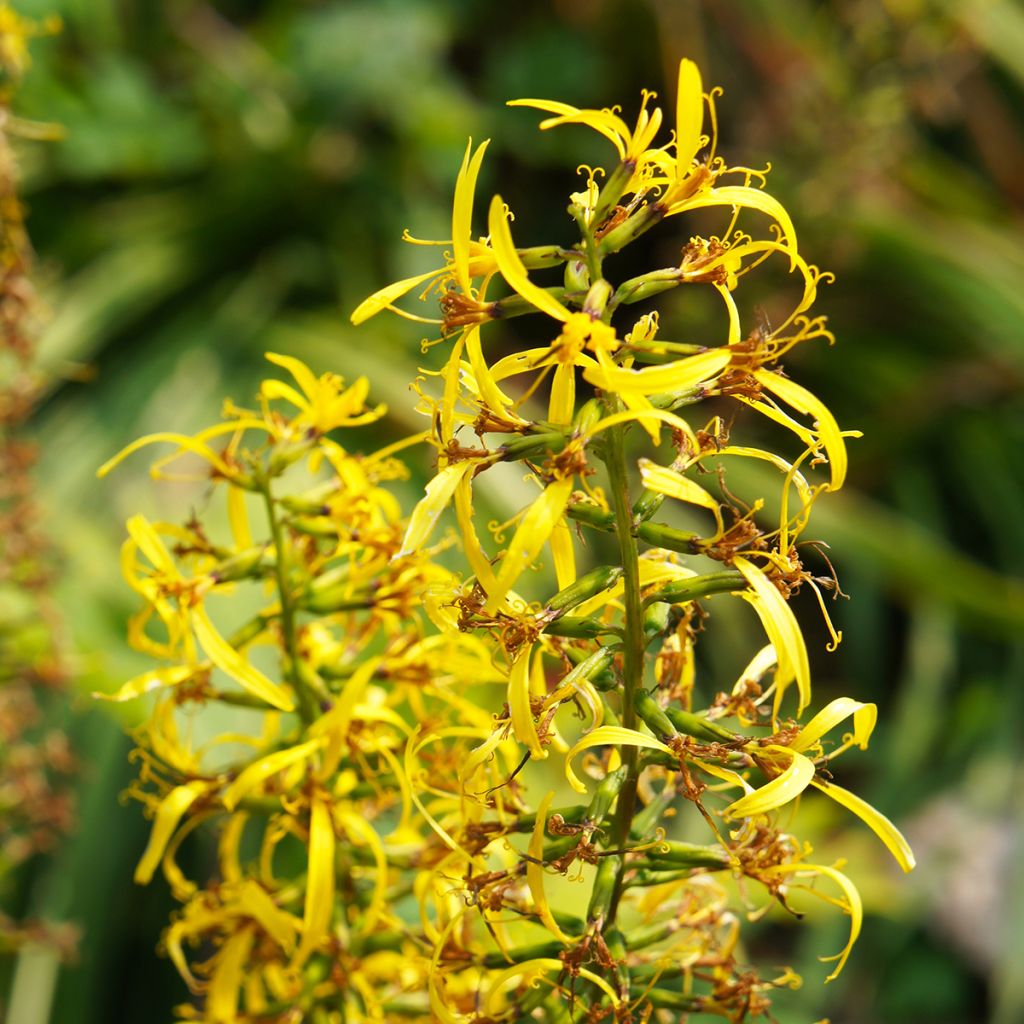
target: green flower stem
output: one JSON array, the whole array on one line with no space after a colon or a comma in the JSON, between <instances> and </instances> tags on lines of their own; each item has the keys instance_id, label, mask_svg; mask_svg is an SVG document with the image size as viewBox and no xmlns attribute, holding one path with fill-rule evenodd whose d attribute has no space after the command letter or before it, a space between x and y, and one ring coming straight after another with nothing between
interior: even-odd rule
<instances>
[{"instance_id":1,"label":"green flower stem","mask_svg":"<svg viewBox=\"0 0 1024 1024\"><path fill-rule=\"evenodd\" d=\"M646 647L637 547L628 483L625 452L625 425L621 424L609 429L605 456L619 545L623 577L625 616L622 708L621 717L623 728L636 729L637 719L635 697L642 685L644 652ZM620 849L627 845L636 803L638 772L638 749L627 745L621 752L622 763L626 770L626 777L619 795L612 839ZM606 927L613 925L622 889L624 863L616 873L615 885L605 922Z\"/></svg>"},{"instance_id":2,"label":"green flower stem","mask_svg":"<svg viewBox=\"0 0 1024 1024\"><path fill-rule=\"evenodd\" d=\"M277 554L275 561L275 574L281 609L280 620L286 655L284 674L287 680L294 688L298 701L298 711L304 725L309 726L317 717L317 702L315 696L301 678L298 669L299 660L293 596L288 578L288 562L283 530L278 516L269 478L265 478L260 489L263 495L275 550Z\"/></svg>"}]
</instances>

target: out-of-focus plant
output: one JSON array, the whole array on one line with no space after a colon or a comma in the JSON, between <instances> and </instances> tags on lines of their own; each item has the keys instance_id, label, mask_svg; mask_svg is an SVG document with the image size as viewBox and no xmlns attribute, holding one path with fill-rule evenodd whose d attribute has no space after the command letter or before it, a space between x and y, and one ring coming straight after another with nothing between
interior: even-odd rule
<instances>
[{"instance_id":1,"label":"out-of-focus plant","mask_svg":"<svg viewBox=\"0 0 1024 1024\"><path fill-rule=\"evenodd\" d=\"M56 30L55 22L32 23L3 3L0 7L0 882L5 910L19 910L16 893L10 892L13 871L34 854L49 851L73 823L73 805L67 785L75 766L66 735L52 722L54 706L65 699L65 671L59 647L57 617L49 594L54 570L52 549L39 521L31 473L35 458L34 446L24 437L23 427L35 404L39 381L34 352L40 312L31 280L32 254L18 192L17 170L11 138L52 138L53 127L20 119L10 109L15 90L28 63L28 40L37 34ZM10 953L28 942L54 942L69 952L74 940L69 929L26 922L0 912L0 952Z\"/></svg>"},{"instance_id":2,"label":"out-of-focus plant","mask_svg":"<svg viewBox=\"0 0 1024 1024\"><path fill-rule=\"evenodd\" d=\"M315 375L295 358L270 356L295 382L264 381L257 411L226 405L224 422L194 436L155 433L133 444L101 471L151 442L174 447L153 469L199 459L202 479L223 493L231 535L217 538L196 516L182 527L132 517L121 564L143 604L130 629L132 645L166 663L124 684L116 701L158 692L152 714L137 731L139 778L131 790L153 816L152 836L135 874L145 884L160 866L182 906L163 943L197 998L181 1019L346 1021L651 1020L698 1012L736 1021L769 1015L772 989L800 983L789 968L765 976L747 961L741 923L778 905L793 913L808 894L850 915L850 935L829 978L841 971L861 927L861 899L840 863L820 863L790 830L792 805L812 786L865 820L907 871L915 861L903 837L883 815L832 779L833 760L852 746L867 747L877 709L843 696L801 723L812 699L806 644L787 599L803 587L839 591L832 575L814 576L802 557L822 554L801 538L816 500L844 484L845 434L820 399L784 375L778 361L799 342L832 337L812 306L823 275L799 254L793 222L754 169L728 166L716 152L715 91L705 95L696 65L681 62L673 138L657 147L663 115L646 93L633 129L614 112L525 99L551 116L541 126L589 125L616 147L612 171L587 168L584 187L569 198L578 242L516 248L501 197L490 202L487 239L472 235L474 191L487 144L468 147L456 187L450 240L440 268L381 289L353 314L361 323L420 286L440 300L440 341L452 345L437 391L416 382L428 430L370 455L357 455L330 432L375 421L367 381ZM696 648L708 606L734 597L750 605L758 623L740 679L701 702ZM605 265L656 227L698 208L725 211L721 234L688 238L678 263L611 283ZM629 307L691 284L716 292L722 303L722 329L692 342L662 340L655 308L619 332L613 320ZM535 500L492 529L498 550L490 554L474 521L474 481L519 465L539 488ZM770 259L800 282L790 315L774 327L735 301L742 280ZM407 521L387 485L406 473L395 453L425 441L437 451L437 472ZM725 420L738 403L796 437L793 459L735 441ZM495 322L538 313L555 339L495 357L482 336ZM176 861L180 843L205 824L217 833L220 877L200 888ZM726 485L726 468L743 458L777 470L777 492L740 499ZM196 710L220 702L257 712L252 730L212 733ZM449 504L462 534L463 573L445 567L449 541L429 542ZM614 562L578 571L583 539L616 538ZM707 516L708 528L685 529L654 517L689 510ZM540 770L554 761L583 802L561 794ZM558 592L539 603L528 596L553 589L534 562L549 550ZM585 900L551 897L559 874L580 885ZM678 411L708 401L712 407L697 428ZM562 282L541 287L529 274L559 268Z\"/></svg>"}]
</instances>

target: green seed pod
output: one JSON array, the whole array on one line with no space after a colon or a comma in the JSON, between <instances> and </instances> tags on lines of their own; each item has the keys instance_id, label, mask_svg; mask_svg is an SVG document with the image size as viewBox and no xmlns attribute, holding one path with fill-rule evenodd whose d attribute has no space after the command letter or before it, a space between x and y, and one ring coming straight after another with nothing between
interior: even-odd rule
<instances>
[{"instance_id":1,"label":"green seed pod","mask_svg":"<svg viewBox=\"0 0 1024 1024\"><path fill-rule=\"evenodd\" d=\"M601 822L609 812L611 805L617 796L627 776L627 768L623 766L608 774L597 787L586 812L586 819L595 822Z\"/></svg>"},{"instance_id":2,"label":"green seed pod","mask_svg":"<svg viewBox=\"0 0 1024 1024\"><path fill-rule=\"evenodd\" d=\"M670 707L666 712L668 718L677 731L694 737L705 742L718 742L725 743L734 742L742 737L729 731L690 712Z\"/></svg>"},{"instance_id":3,"label":"green seed pod","mask_svg":"<svg viewBox=\"0 0 1024 1024\"><path fill-rule=\"evenodd\" d=\"M613 899L617 881L623 862L623 857L618 853L601 858L598 864L587 914L587 922L603 921L607 918Z\"/></svg>"},{"instance_id":4,"label":"green seed pod","mask_svg":"<svg viewBox=\"0 0 1024 1024\"><path fill-rule=\"evenodd\" d=\"M549 599L546 606L548 610L555 611L560 613L568 611L614 585L623 575L623 568L616 566L602 566L584 575Z\"/></svg>"},{"instance_id":5,"label":"green seed pod","mask_svg":"<svg viewBox=\"0 0 1024 1024\"><path fill-rule=\"evenodd\" d=\"M650 604L656 602L683 603L700 599L717 593L728 593L745 589L747 585L744 577L737 571L731 570L672 581L652 594L644 602Z\"/></svg>"},{"instance_id":6,"label":"green seed pod","mask_svg":"<svg viewBox=\"0 0 1024 1024\"><path fill-rule=\"evenodd\" d=\"M666 742L676 736L677 732L669 718L647 691L639 689L634 698L634 707L638 715L648 726L659 740Z\"/></svg>"},{"instance_id":7,"label":"green seed pod","mask_svg":"<svg viewBox=\"0 0 1024 1024\"><path fill-rule=\"evenodd\" d=\"M617 632L616 628L607 625L594 618L584 617L565 616L554 620L546 626L544 632L549 635L578 639L595 639L602 634L610 632Z\"/></svg>"},{"instance_id":8,"label":"green seed pod","mask_svg":"<svg viewBox=\"0 0 1024 1024\"><path fill-rule=\"evenodd\" d=\"M554 432L536 433L515 438L503 445L499 450L504 461L514 461L537 456L551 452L559 452L564 448L566 441L566 434Z\"/></svg>"},{"instance_id":9,"label":"green seed pod","mask_svg":"<svg viewBox=\"0 0 1024 1024\"><path fill-rule=\"evenodd\" d=\"M730 863L729 856L721 846L711 845L699 845L674 841L666 841L649 852L647 858L652 866L659 869L666 868L689 868L708 867L713 869L728 867Z\"/></svg>"}]
</instances>

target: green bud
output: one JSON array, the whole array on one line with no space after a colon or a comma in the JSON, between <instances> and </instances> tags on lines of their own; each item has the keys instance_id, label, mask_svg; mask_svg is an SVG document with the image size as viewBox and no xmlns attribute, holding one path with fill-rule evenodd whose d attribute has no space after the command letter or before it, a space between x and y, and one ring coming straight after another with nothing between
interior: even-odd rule
<instances>
[{"instance_id":1,"label":"green bud","mask_svg":"<svg viewBox=\"0 0 1024 1024\"><path fill-rule=\"evenodd\" d=\"M589 290L591 283L587 266L585 261L581 259L571 259L566 263L564 280L566 293L571 294L575 293L584 294Z\"/></svg>"},{"instance_id":2,"label":"green bud","mask_svg":"<svg viewBox=\"0 0 1024 1024\"><path fill-rule=\"evenodd\" d=\"M634 521L638 524L651 518L660 508L664 501L664 495L645 488L634 504L632 510Z\"/></svg>"},{"instance_id":3,"label":"green bud","mask_svg":"<svg viewBox=\"0 0 1024 1024\"><path fill-rule=\"evenodd\" d=\"M588 922L603 921L607 919L614 895L617 881L623 862L623 857L619 854L611 854L599 860L594 880L590 902L588 907L587 918Z\"/></svg>"},{"instance_id":4,"label":"green bud","mask_svg":"<svg viewBox=\"0 0 1024 1024\"><path fill-rule=\"evenodd\" d=\"M648 606L644 612L643 625L645 636L650 640L667 632L673 613L673 606L663 602L657 602Z\"/></svg>"},{"instance_id":5,"label":"green bud","mask_svg":"<svg viewBox=\"0 0 1024 1024\"><path fill-rule=\"evenodd\" d=\"M210 574L217 582L225 582L260 578L271 569L273 562L268 544L263 544L238 553L220 562Z\"/></svg>"},{"instance_id":6,"label":"green bud","mask_svg":"<svg viewBox=\"0 0 1024 1024\"><path fill-rule=\"evenodd\" d=\"M573 430L575 434L582 435L588 434L604 415L604 410L601 402L596 399L591 399L582 405L576 414L573 423Z\"/></svg>"}]
</instances>

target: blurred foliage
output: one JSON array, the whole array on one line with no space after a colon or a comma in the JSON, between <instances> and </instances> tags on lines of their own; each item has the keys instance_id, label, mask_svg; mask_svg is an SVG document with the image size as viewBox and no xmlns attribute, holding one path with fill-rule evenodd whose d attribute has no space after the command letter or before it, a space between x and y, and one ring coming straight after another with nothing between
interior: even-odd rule
<instances>
[{"instance_id":1,"label":"blurred foliage","mask_svg":"<svg viewBox=\"0 0 1024 1024\"><path fill-rule=\"evenodd\" d=\"M780 1020L1011 1024L1024 1018L1024 858L1021 854L1024 574L1024 316L1022 222L1024 195L1024 9L1009 0L751 0L743 5L677 0L559 0L501 9L469 0L220 0L21 0L23 14L63 16L63 35L39 43L19 100L19 116L63 123L65 141L18 152L51 316L41 350L53 384L33 423L42 454L38 475L50 531L62 539L66 566L59 597L72 626L80 692L111 688L138 669L121 640L131 600L116 571L122 521L133 511L178 520L205 496L184 485L157 497L139 467L99 486L94 468L131 438L156 428L194 429L230 394L241 400L254 391L264 349L291 352L320 369L367 373L395 413L386 430L408 429L407 381L441 356L420 354L414 327L382 320L356 337L346 314L376 286L422 269L417 249L399 243L403 226L440 238L466 135L495 137L488 163L506 181L523 243L566 214L543 203L553 165L597 156L585 132L538 135L533 114L500 107L505 98L533 94L598 105L653 84L685 54L725 88L723 152L754 167L773 153L772 191L794 212L803 252L839 276L820 300L840 341L833 352L801 351L800 377L865 438L851 445L851 483L815 516L851 600L838 607L847 641L815 666L822 700L841 690L880 703L882 727L856 788L908 830L922 866L901 885L855 825L835 845L862 846L874 873L857 875L871 916L847 972L825 990L813 953L836 940L777 920L763 929L759 959L796 962L807 984L777 1011ZM23 901L38 916L77 919L87 935L78 967L57 971L43 958L23 957L14 979L21 1023L159 1020L182 994L171 967L152 953L169 901L159 890L127 890L146 826L115 800L130 774L120 725L83 704L75 730L86 769L81 831L56 858L32 863ZM800 815L823 839L849 826L809 800ZM729 667L728 629L711 662ZM664 233L666 265L685 241Z\"/></svg>"}]
</instances>

